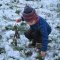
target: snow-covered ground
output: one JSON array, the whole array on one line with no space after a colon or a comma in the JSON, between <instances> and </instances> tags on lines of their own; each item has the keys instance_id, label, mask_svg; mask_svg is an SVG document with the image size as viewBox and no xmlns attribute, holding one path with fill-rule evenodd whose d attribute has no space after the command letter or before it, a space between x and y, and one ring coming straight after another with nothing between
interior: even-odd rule
<instances>
[{"instance_id":1,"label":"snow-covered ground","mask_svg":"<svg viewBox=\"0 0 60 60\"><path fill-rule=\"evenodd\" d=\"M12 40L13 42L13 38L10 36L13 36L15 32L12 30L6 30L5 27L8 26L15 26L13 25L17 24L15 20L16 20L18 17L19 19L22 14L24 6L27 4L31 5L32 7L36 9L36 11L38 14L39 15L46 19L47 19L47 21L51 27L52 29L52 31L50 35L49 36L49 42L48 47L47 54L44 60L60 60L60 17L57 16L57 14L60 13L60 12L58 12L57 11L58 7L57 9L57 5L60 1L58 0L42 0L34 1L36 0L32 1L18 0L0 0L0 48L4 48L3 54L2 52L0 55L0 60L36 60L36 58L34 58L38 55L37 54L34 48L28 49L30 48L26 48L26 47L29 43L28 39L23 35L20 35L20 39L18 39L18 48L14 46L12 45L11 44ZM33 52L31 56L29 56L29 57L24 54L29 51L31 50ZM22 50L20 49L19 48L22 48Z\"/></svg>"}]
</instances>

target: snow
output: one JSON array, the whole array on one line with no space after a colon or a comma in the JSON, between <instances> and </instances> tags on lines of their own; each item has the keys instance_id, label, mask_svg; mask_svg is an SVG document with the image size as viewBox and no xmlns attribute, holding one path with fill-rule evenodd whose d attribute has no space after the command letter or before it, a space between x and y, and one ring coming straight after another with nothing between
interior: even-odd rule
<instances>
[{"instance_id":1,"label":"snow","mask_svg":"<svg viewBox=\"0 0 60 60\"><path fill-rule=\"evenodd\" d=\"M24 44L28 45L29 43L27 42L29 42L27 38L26 39L25 35L21 35L20 38L20 40L21 44L26 45Z\"/></svg>"},{"instance_id":2,"label":"snow","mask_svg":"<svg viewBox=\"0 0 60 60\"><path fill-rule=\"evenodd\" d=\"M18 48L19 48L23 47L24 49L22 51L16 50L15 51L12 47L14 46L11 46L11 44L13 40L11 36L12 35L16 34L15 33L14 31L10 30L5 30L5 26L12 25L13 27L16 23L16 26L18 24L19 25L23 22L19 23L17 23L14 21L18 18L22 18L21 17L23 10L24 6L27 4L31 6L36 9L36 13L46 19L47 19L47 21L51 27L52 29L52 31L50 35L49 36L49 40L50 40L52 41L48 44L49 48L47 51L47 55L46 55L44 60L54 60L59 58L60 56L60 30L56 29L57 26L60 26L60 18L57 18L57 11L56 13L57 6L58 2L59 4L58 0L47 0L35 1L31 1L19 0L18 4L17 2L18 0L15 2L14 1L14 0L0 0L0 4L2 4L2 6L0 6L0 35L4 36L3 37L1 41L0 42L0 48L3 47L1 48L5 48L6 53L1 53L0 56L0 60L37 60L34 58L38 55L37 54L34 49L30 48L32 49L26 48L25 48L26 47L30 44L29 40L24 36L26 35L20 35L20 39L18 39ZM33 52L32 56L28 57L26 57L24 51L26 52L29 51L29 50L33 51ZM17 11L15 10L19 10L22 11L18 14L14 13ZM13 9L9 8L12 6ZM13 1L14 3L11 2ZM26 51L24 50L26 49Z\"/></svg>"},{"instance_id":3,"label":"snow","mask_svg":"<svg viewBox=\"0 0 60 60\"><path fill-rule=\"evenodd\" d=\"M3 55L0 55L0 60L3 60L4 59Z\"/></svg>"},{"instance_id":4,"label":"snow","mask_svg":"<svg viewBox=\"0 0 60 60\"><path fill-rule=\"evenodd\" d=\"M5 37L10 38L11 34L15 34L15 32L11 30L10 31L6 31L5 33Z\"/></svg>"},{"instance_id":5,"label":"snow","mask_svg":"<svg viewBox=\"0 0 60 60\"><path fill-rule=\"evenodd\" d=\"M8 44L4 46L6 47L5 48L6 52L10 51L14 51L13 50Z\"/></svg>"},{"instance_id":6,"label":"snow","mask_svg":"<svg viewBox=\"0 0 60 60\"><path fill-rule=\"evenodd\" d=\"M17 59L19 59L20 56L19 51L8 51L7 54L9 57L13 57Z\"/></svg>"},{"instance_id":7,"label":"snow","mask_svg":"<svg viewBox=\"0 0 60 60\"><path fill-rule=\"evenodd\" d=\"M4 4L9 3L10 3L10 0L6 1L8 0L3 0L3 2Z\"/></svg>"}]
</instances>

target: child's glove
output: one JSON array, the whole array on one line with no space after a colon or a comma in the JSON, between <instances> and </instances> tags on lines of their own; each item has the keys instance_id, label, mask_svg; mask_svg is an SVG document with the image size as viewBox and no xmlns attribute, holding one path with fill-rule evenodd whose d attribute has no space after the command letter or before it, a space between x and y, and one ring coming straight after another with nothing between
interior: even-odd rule
<instances>
[{"instance_id":1,"label":"child's glove","mask_svg":"<svg viewBox=\"0 0 60 60\"><path fill-rule=\"evenodd\" d=\"M22 19L16 19L17 24L18 23L22 21Z\"/></svg>"},{"instance_id":2,"label":"child's glove","mask_svg":"<svg viewBox=\"0 0 60 60\"><path fill-rule=\"evenodd\" d=\"M41 57L45 57L46 53L45 51L41 51L40 54Z\"/></svg>"},{"instance_id":3,"label":"child's glove","mask_svg":"<svg viewBox=\"0 0 60 60\"><path fill-rule=\"evenodd\" d=\"M21 19L16 19L17 24L18 23L25 20L24 19L22 16Z\"/></svg>"}]
</instances>

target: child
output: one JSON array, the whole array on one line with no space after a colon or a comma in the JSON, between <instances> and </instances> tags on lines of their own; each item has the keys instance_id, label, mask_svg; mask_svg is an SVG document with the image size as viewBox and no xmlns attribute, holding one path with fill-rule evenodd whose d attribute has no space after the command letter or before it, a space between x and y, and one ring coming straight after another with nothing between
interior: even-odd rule
<instances>
[{"instance_id":1,"label":"child","mask_svg":"<svg viewBox=\"0 0 60 60\"><path fill-rule=\"evenodd\" d=\"M25 35L28 39L32 40L32 45L35 46L36 46L37 42L39 44L40 42L42 46L40 48L40 54L43 58L46 54L48 43L48 36L51 32L51 28L47 22L46 21L46 20L41 17L37 15L35 9L29 6L25 6L22 16L22 19L20 20L23 20L27 22L30 26L30 28L26 33L25 31ZM17 19L17 21L18 23L20 19Z\"/></svg>"}]
</instances>

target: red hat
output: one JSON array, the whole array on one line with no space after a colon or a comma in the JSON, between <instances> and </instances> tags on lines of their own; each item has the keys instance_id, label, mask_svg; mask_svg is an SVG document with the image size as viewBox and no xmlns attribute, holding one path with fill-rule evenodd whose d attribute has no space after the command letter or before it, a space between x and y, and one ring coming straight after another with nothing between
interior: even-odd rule
<instances>
[{"instance_id":1,"label":"red hat","mask_svg":"<svg viewBox=\"0 0 60 60\"><path fill-rule=\"evenodd\" d=\"M35 9L29 6L25 6L22 17L24 18L24 20L28 22L34 20L38 20L38 15L36 13Z\"/></svg>"}]
</instances>

